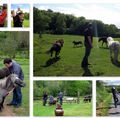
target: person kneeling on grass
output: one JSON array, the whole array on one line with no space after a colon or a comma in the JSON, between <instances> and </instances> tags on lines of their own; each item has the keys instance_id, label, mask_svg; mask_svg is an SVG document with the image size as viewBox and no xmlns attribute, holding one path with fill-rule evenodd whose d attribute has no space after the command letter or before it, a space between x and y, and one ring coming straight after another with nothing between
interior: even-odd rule
<instances>
[{"instance_id":1,"label":"person kneeling on grass","mask_svg":"<svg viewBox=\"0 0 120 120\"><path fill-rule=\"evenodd\" d=\"M13 74L13 73L18 75L18 77L22 80L24 80L24 74L23 74L21 66L15 61L9 58L5 58L3 62L5 66L9 69L10 73ZM13 92L13 98L11 102L6 105L10 106L12 105L15 106L17 108L21 106L22 102L22 96L21 87L18 87L14 89Z\"/></svg>"}]
</instances>

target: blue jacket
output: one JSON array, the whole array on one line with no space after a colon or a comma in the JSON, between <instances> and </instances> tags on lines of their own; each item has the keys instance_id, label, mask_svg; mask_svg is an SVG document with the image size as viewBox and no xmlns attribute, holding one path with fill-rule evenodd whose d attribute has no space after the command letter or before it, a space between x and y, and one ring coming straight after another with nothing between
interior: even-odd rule
<instances>
[{"instance_id":1,"label":"blue jacket","mask_svg":"<svg viewBox=\"0 0 120 120\"><path fill-rule=\"evenodd\" d=\"M12 66L9 68L10 72L10 73L14 73L18 75L18 77L22 80L24 80L24 74L23 74L21 66L16 62L14 61L12 61Z\"/></svg>"}]
</instances>

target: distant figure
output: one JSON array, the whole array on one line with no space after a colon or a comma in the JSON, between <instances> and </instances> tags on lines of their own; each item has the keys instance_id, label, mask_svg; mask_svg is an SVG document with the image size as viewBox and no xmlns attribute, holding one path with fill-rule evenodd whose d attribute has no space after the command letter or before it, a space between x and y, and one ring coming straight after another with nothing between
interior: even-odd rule
<instances>
[{"instance_id":1,"label":"distant figure","mask_svg":"<svg viewBox=\"0 0 120 120\"><path fill-rule=\"evenodd\" d=\"M88 63L88 58L91 52L92 46L93 48L92 43L93 39L92 30L92 23L89 23L87 27L84 32L84 37L85 41L84 39L85 50L85 54L82 61L81 66L81 67L85 68L89 67L87 66L91 64Z\"/></svg>"},{"instance_id":2,"label":"distant figure","mask_svg":"<svg viewBox=\"0 0 120 120\"><path fill-rule=\"evenodd\" d=\"M7 5L5 3L2 8L2 10L0 14L0 27L4 27L7 16Z\"/></svg>"},{"instance_id":3,"label":"distant figure","mask_svg":"<svg viewBox=\"0 0 120 120\"><path fill-rule=\"evenodd\" d=\"M61 105L62 105L63 101L63 93L61 92L59 92L58 97L59 100Z\"/></svg>"},{"instance_id":4,"label":"distant figure","mask_svg":"<svg viewBox=\"0 0 120 120\"><path fill-rule=\"evenodd\" d=\"M49 104L52 104L54 100L54 98L51 94L49 100Z\"/></svg>"},{"instance_id":5,"label":"distant figure","mask_svg":"<svg viewBox=\"0 0 120 120\"><path fill-rule=\"evenodd\" d=\"M117 91L115 87L112 87L111 91L112 89L112 93L114 101L115 108L117 108L117 104L119 100L118 99L117 95Z\"/></svg>"},{"instance_id":6,"label":"distant figure","mask_svg":"<svg viewBox=\"0 0 120 120\"><path fill-rule=\"evenodd\" d=\"M47 101L48 97L48 96L47 92L44 92L43 97L43 106L46 106Z\"/></svg>"}]
</instances>

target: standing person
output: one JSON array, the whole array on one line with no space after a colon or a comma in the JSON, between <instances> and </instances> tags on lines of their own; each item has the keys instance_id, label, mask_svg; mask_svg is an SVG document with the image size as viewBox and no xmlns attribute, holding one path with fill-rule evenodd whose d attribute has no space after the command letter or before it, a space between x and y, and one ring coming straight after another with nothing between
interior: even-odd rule
<instances>
[{"instance_id":1,"label":"standing person","mask_svg":"<svg viewBox=\"0 0 120 120\"><path fill-rule=\"evenodd\" d=\"M18 6L17 12L16 10L16 15L17 15L22 12L23 12Z\"/></svg>"},{"instance_id":2,"label":"standing person","mask_svg":"<svg viewBox=\"0 0 120 120\"><path fill-rule=\"evenodd\" d=\"M84 40L85 50L85 54L82 61L81 66L82 67L84 68L88 68L88 65L90 65L88 62L88 58L91 52L92 46L93 48L92 43L93 39L92 30L92 23L89 23L87 27L84 32Z\"/></svg>"},{"instance_id":3,"label":"standing person","mask_svg":"<svg viewBox=\"0 0 120 120\"><path fill-rule=\"evenodd\" d=\"M117 104L119 100L118 101L117 95L117 91L115 87L112 87L111 91L112 89L112 93L114 101L115 108L117 108Z\"/></svg>"},{"instance_id":4,"label":"standing person","mask_svg":"<svg viewBox=\"0 0 120 120\"><path fill-rule=\"evenodd\" d=\"M3 4L2 10L0 16L0 27L4 27L5 22L7 17L7 5L5 4Z\"/></svg>"},{"instance_id":5,"label":"standing person","mask_svg":"<svg viewBox=\"0 0 120 120\"><path fill-rule=\"evenodd\" d=\"M18 77L22 80L24 80L24 74L23 74L21 66L15 61L9 58L5 58L3 62L4 64L9 70L11 74L13 73L18 75ZM11 106L12 105L18 108L19 107L21 106L22 102L22 96L21 87L16 87L13 91L13 97L12 101L8 104L7 105Z\"/></svg>"},{"instance_id":6,"label":"standing person","mask_svg":"<svg viewBox=\"0 0 120 120\"><path fill-rule=\"evenodd\" d=\"M16 27L23 27L24 15L24 14L25 13L21 12L16 15L15 16L15 12L13 11L11 12L13 19L13 26Z\"/></svg>"},{"instance_id":7,"label":"standing person","mask_svg":"<svg viewBox=\"0 0 120 120\"><path fill-rule=\"evenodd\" d=\"M48 97L47 92L44 92L43 97L43 106L46 106L47 101Z\"/></svg>"},{"instance_id":8,"label":"standing person","mask_svg":"<svg viewBox=\"0 0 120 120\"><path fill-rule=\"evenodd\" d=\"M59 92L58 97L59 100L61 105L62 105L63 101L63 93L61 92Z\"/></svg>"}]
</instances>

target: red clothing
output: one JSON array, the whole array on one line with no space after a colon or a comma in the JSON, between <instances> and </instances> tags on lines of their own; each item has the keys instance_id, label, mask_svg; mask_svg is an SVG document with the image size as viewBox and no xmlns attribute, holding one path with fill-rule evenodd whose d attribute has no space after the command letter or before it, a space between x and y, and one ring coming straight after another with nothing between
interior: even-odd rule
<instances>
[{"instance_id":1,"label":"red clothing","mask_svg":"<svg viewBox=\"0 0 120 120\"><path fill-rule=\"evenodd\" d=\"M1 15L0 16L0 26L4 25L7 15L7 14L6 10L3 10Z\"/></svg>"}]
</instances>

